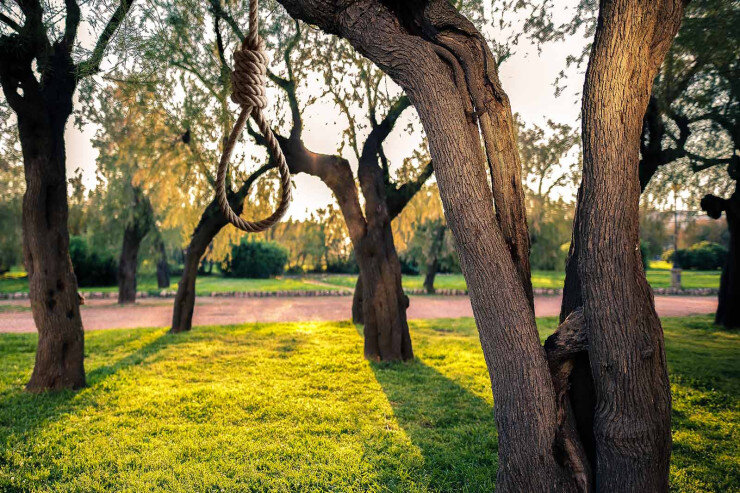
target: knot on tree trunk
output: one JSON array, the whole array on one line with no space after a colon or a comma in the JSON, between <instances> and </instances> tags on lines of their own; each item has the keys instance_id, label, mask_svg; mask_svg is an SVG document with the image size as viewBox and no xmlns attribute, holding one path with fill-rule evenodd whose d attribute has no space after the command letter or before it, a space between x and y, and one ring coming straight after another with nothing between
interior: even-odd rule
<instances>
[{"instance_id":1,"label":"knot on tree trunk","mask_svg":"<svg viewBox=\"0 0 740 493\"><path fill-rule=\"evenodd\" d=\"M556 457L562 466L569 470L577 484L580 491L587 492L591 490L592 478L591 467L584 447L578 433L574 415L569 399L570 377L575 365L575 358L588 350L588 339L582 307L575 310L560 324L558 328L545 342L544 346L557 400L557 419L558 427L553 448Z\"/></svg>"}]
</instances>

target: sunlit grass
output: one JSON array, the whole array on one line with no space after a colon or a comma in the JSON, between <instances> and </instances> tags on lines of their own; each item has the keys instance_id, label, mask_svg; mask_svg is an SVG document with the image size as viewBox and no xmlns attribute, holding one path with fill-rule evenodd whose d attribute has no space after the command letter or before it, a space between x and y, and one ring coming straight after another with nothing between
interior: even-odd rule
<instances>
[{"instance_id":1,"label":"sunlit grass","mask_svg":"<svg viewBox=\"0 0 740 493\"><path fill-rule=\"evenodd\" d=\"M356 328L348 323L253 324L227 327L198 327L191 333L171 336L162 329L109 330L86 333L88 389L36 396L21 391L33 365L36 335L0 335L0 491L292 491L492 491L495 476L497 443L488 375L472 319L412 321L411 331L417 360L410 364L374 365L362 359L362 340ZM738 422L740 386L740 336L712 328L709 316L664 321L674 400L674 451L670 477L676 491L729 491L740 483ZM553 317L538 320L543 338L556 325Z\"/></svg>"}]
</instances>

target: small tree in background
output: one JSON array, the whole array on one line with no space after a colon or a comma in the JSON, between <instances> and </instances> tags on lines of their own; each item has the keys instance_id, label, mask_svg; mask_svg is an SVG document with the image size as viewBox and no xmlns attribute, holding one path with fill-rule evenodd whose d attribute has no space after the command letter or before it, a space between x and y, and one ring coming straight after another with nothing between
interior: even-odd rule
<instances>
[{"instance_id":1,"label":"small tree in background","mask_svg":"<svg viewBox=\"0 0 740 493\"><path fill-rule=\"evenodd\" d=\"M420 267L425 277L423 285L428 294L435 294L434 282L436 274L441 271L448 271L459 266L453 238L442 217L436 219L428 219L417 225L415 232L405 256L414 260Z\"/></svg>"}]
</instances>

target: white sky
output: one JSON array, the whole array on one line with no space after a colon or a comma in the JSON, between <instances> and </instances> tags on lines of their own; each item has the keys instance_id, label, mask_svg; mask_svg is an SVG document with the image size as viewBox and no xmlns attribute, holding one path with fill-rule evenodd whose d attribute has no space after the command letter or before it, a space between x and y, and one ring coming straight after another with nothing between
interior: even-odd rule
<instances>
[{"instance_id":1,"label":"white sky","mask_svg":"<svg viewBox=\"0 0 740 493\"><path fill-rule=\"evenodd\" d=\"M504 89L509 95L513 111L519 113L527 124L535 123L541 126L549 119L576 127L581 104L576 95L582 87L583 77L577 70L569 70L568 90L559 97L555 97L553 83L560 71L564 68L566 55L579 53L586 41L578 35L565 42L550 44L544 47L541 53L534 47L523 40L517 48L517 52L501 66L500 75ZM318 152L335 153L337 148L344 118L338 116L338 110L328 103L316 103L304 112L305 126L304 136L307 147ZM95 162L97 154L90 142L96 130L94 125L88 125L81 131L75 127L71 118L67 128L67 167L70 177L78 167L82 169L85 183L89 188L95 186ZM307 217L311 211L333 202L330 190L317 178L299 174L294 179L297 187L289 214L296 219ZM421 135L409 136L403 131L406 121L398 121L395 132L387 139L385 147L386 153L393 164L397 165L411 153L410 146L420 145ZM404 119L415 118L412 110L407 110ZM347 150L346 157L351 160L351 151ZM570 198L571 194L567 191L563 194ZM333 123L337 119L340 125Z\"/></svg>"}]
</instances>

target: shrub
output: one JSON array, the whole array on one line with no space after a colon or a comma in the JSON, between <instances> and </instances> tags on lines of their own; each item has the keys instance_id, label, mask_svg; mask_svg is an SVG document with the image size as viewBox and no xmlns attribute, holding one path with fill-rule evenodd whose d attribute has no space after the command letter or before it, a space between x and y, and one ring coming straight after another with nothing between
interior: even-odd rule
<instances>
[{"instance_id":1,"label":"shrub","mask_svg":"<svg viewBox=\"0 0 740 493\"><path fill-rule=\"evenodd\" d=\"M341 274L355 274L359 273L359 267L357 263L353 251L348 258L338 258L330 259L327 263L325 271L326 273Z\"/></svg>"},{"instance_id":2,"label":"shrub","mask_svg":"<svg viewBox=\"0 0 740 493\"><path fill-rule=\"evenodd\" d=\"M680 268L698 270L714 270L721 269L728 253L727 249L721 245L716 243L706 241L702 241L693 245L687 249L679 249L676 256L673 250L667 250L662 256L664 260L676 262ZM675 258L677 255L677 263Z\"/></svg>"},{"instance_id":3,"label":"shrub","mask_svg":"<svg viewBox=\"0 0 740 493\"><path fill-rule=\"evenodd\" d=\"M278 244L270 242L260 242L248 241L244 239L240 244L232 246L231 257L223 263L221 270L226 277L251 278L268 278L282 273L288 260L288 252Z\"/></svg>"},{"instance_id":4,"label":"shrub","mask_svg":"<svg viewBox=\"0 0 740 493\"><path fill-rule=\"evenodd\" d=\"M70 255L77 280L78 286L84 287L101 286L112 286L117 284L117 263L114 257L108 254L100 254L91 250L85 238L72 236L70 240Z\"/></svg>"}]
</instances>

